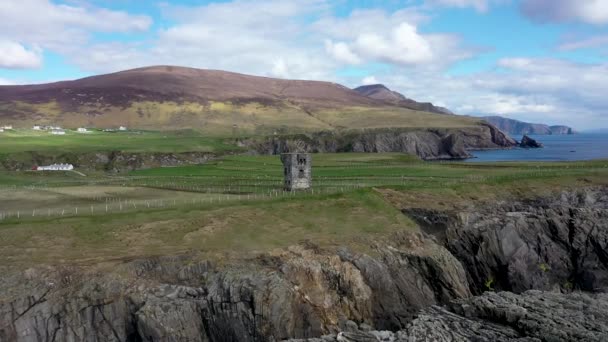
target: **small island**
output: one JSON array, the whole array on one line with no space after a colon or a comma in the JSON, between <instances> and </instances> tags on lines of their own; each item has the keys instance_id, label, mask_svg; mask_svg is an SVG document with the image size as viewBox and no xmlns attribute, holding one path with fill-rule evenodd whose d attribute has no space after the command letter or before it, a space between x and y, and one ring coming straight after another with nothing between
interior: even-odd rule
<instances>
[{"instance_id":1,"label":"small island","mask_svg":"<svg viewBox=\"0 0 608 342\"><path fill-rule=\"evenodd\" d=\"M543 144L530 137L526 135L524 135L519 145L519 147L528 149L531 148L543 148L544 146Z\"/></svg>"}]
</instances>

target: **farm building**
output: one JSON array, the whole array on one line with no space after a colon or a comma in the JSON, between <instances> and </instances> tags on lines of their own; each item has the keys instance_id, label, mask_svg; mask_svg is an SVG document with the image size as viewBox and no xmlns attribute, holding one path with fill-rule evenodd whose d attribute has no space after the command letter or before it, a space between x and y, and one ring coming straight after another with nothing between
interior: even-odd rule
<instances>
[{"instance_id":1,"label":"farm building","mask_svg":"<svg viewBox=\"0 0 608 342\"><path fill-rule=\"evenodd\" d=\"M53 129L52 131L51 129L51 134L54 135L65 135L65 131L60 129Z\"/></svg>"},{"instance_id":2,"label":"farm building","mask_svg":"<svg viewBox=\"0 0 608 342\"><path fill-rule=\"evenodd\" d=\"M127 131L127 127L123 126L120 126L119 129L119 131Z\"/></svg>"},{"instance_id":3,"label":"farm building","mask_svg":"<svg viewBox=\"0 0 608 342\"><path fill-rule=\"evenodd\" d=\"M39 131L43 129L42 128L40 125L34 125L32 129L35 130Z\"/></svg>"},{"instance_id":4,"label":"farm building","mask_svg":"<svg viewBox=\"0 0 608 342\"><path fill-rule=\"evenodd\" d=\"M312 184L311 161L311 155L308 153L283 153L281 156L281 160L284 166L284 177L285 175L284 186L285 190L289 191L300 190L304 190L310 188Z\"/></svg>"},{"instance_id":5,"label":"farm building","mask_svg":"<svg viewBox=\"0 0 608 342\"><path fill-rule=\"evenodd\" d=\"M86 129L88 128L81 128L83 127L77 129L78 134L79 133L87 133L90 132Z\"/></svg>"},{"instance_id":6,"label":"farm building","mask_svg":"<svg viewBox=\"0 0 608 342\"><path fill-rule=\"evenodd\" d=\"M13 126L11 125L7 125L0 127L1 128L5 130L12 130L13 128Z\"/></svg>"},{"instance_id":7,"label":"farm building","mask_svg":"<svg viewBox=\"0 0 608 342\"><path fill-rule=\"evenodd\" d=\"M35 166L33 169L37 171L66 171L73 170L74 166L71 164L51 164L53 165L43 166Z\"/></svg>"},{"instance_id":8,"label":"farm building","mask_svg":"<svg viewBox=\"0 0 608 342\"><path fill-rule=\"evenodd\" d=\"M4 132L4 129L2 128L0 128L0 133Z\"/></svg>"}]
</instances>

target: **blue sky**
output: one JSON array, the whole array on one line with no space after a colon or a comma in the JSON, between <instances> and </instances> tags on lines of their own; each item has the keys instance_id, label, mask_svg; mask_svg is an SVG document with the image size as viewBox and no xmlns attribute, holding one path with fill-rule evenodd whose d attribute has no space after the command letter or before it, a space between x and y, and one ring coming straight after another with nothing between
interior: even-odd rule
<instances>
[{"instance_id":1,"label":"blue sky","mask_svg":"<svg viewBox=\"0 0 608 342\"><path fill-rule=\"evenodd\" d=\"M604 94L608 84L608 0L417 0L389 1L265 0L205 1L75 0L5 0L0 3L0 84L40 83L81 77L149 65L166 64L227 70L272 77L334 81L353 87L361 84L381 83L419 101L430 101L447 107L458 113L475 115L496 114L529 121L566 124L582 129L608 126L608 100Z\"/></svg>"}]
</instances>

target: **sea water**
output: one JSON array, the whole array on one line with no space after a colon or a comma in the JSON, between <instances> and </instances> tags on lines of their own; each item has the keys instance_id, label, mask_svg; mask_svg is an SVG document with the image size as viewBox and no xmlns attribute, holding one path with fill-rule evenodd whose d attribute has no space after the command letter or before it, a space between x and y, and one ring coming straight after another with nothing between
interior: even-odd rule
<instances>
[{"instance_id":1,"label":"sea water","mask_svg":"<svg viewBox=\"0 0 608 342\"><path fill-rule=\"evenodd\" d=\"M507 150L496 150L474 151L470 152L476 157L466 161L473 162L508 161L571 161L601 159L608 159L608 133L602 133L586 134L582 133L573 135L529 135L534 139L544 144L544 148L532 149L515 148ZM514 139L521 140L522 136L513 136Z\"/></svg>"}]
</instances>

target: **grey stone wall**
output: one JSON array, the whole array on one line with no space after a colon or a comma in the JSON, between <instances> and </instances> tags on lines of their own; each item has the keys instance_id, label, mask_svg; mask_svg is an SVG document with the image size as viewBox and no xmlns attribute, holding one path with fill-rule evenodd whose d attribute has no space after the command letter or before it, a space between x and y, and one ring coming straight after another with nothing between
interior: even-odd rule
<instances>
[{"instance_id":1,"label":"grey stone wall","mask_svg":"<svg viewBox=\"0 0 608 342\"><path fill-rule=\"evenodd\" d=\"M308 189L312 186L311 159L311 155L308 153L285 153L280 155L284 168L284 174L285 178L284 185L285 190L290 191Z\"/></svg>"}]
</instances>

